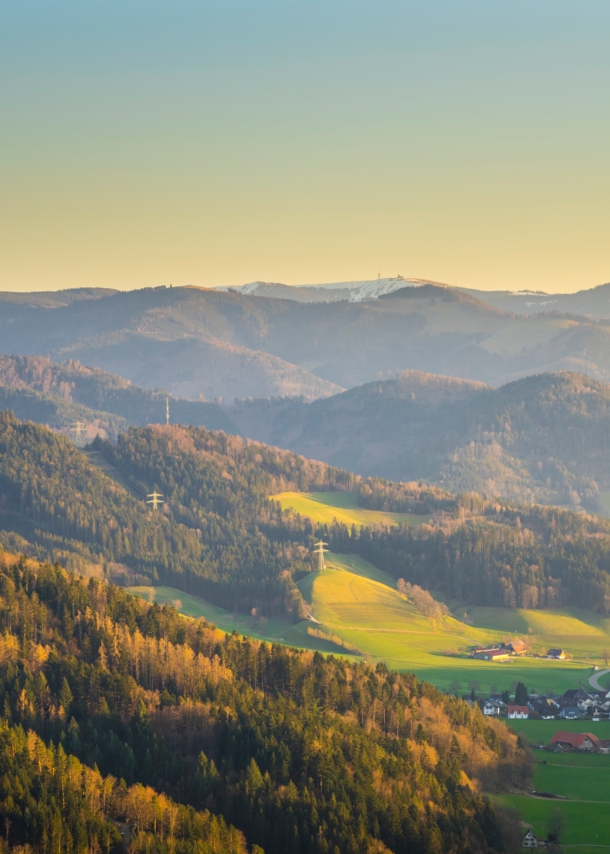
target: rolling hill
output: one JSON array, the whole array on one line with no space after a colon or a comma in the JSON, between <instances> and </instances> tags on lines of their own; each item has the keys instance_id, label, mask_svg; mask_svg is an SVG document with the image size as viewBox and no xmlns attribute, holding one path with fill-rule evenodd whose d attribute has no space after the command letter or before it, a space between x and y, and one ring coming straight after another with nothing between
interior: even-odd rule
<instances>
[{"instance_id":1,"label":"rolling hill","mask_svg":"<svg viewBox=\"0 0 610 854\"><path fill-rule=\"evenodd\" d=\"M565 369L578 370L600 380L610 380L610 331L607 325L572 315L542 314L530 317L504 311L471 294L436 284L424 283L416 287L409 284L373 299L322 303L193 288L159 288L81 298L52 305L41 304L40 300L5 300L0 324L4 351L28 355L46 355L60 361L73 358L155 389L161 382L172 394L193 397L246 397L302 394L308 401L389 376L388 372L418 370L485 382L495 386L528 374Z\"/></svg>"},{"instance_id":2,"label":"rolling hill","mask_svg":"<svg viewBox=\"0 0 610 854\"><path fill-rule=\"evenodd\" d=\"M610 429L610 387L580 374L568 373L533 375L495 389L482 383L416 372L399 372L393 379L377 381L313 402L290 398L242 400L230 405L170 397L171 422L217 429L287 449L360 474L405 481L421 479L455 493L471 492L517 500L559 505L606 513L610 479L607 449ZM116 376L71 361L59 366L45 357L0 357L0 407L13 410L18 417L42 423L75 439L75 421L84 423L81 444L97 435L113 440L130 426L165 422L166 393L142 388Z\"/></svg>"},{"instance_id":3,"label":"rolling hill","mask_svg":"<svg viewBox=\"0 0 610 854\"><path fill-rule=\"evenodd\" d=\"M502 310L523 314L532 315L541 313L558 312L586 317L597 320L602 320L610 318L610 282L569 294L562 293L558 294L538 292L520 291L513 292L507 291L481 291L473 289L459 288L463 291L481 299Z\"/></svg>"},{"instance_id":4,"label":"rolling hill","mask_svg":"<svg viewBox=\"0 0 610 854\"><path fill-rule=\"evenodd\" d=\"M374 382L310 404L292 401L239 403L229 411L238 432L362 474L401 480L423 479L453 492L477 492L490 497L496 495L515 500L558 504L605 512L605 494L610 488L610 468L607 455L610 430L610 386L575 373L546 374L524 378L496 389L479 383L415 372L404 372L389 380Z\"/></svg>"},{"instance_id":5,"label":"rolling hill","mask_svg":"<svg viewBox=\"0 0 610 854\"><path fill-rule=\"evenodd\" d=\"M266 616L303 614L303 602L296 583L311 570L313 537L324 536L334 553L356 554L389 575L440 592L445 598L474 605L513 608L558 607L568 603L610 614L610 521L545 507L510 504L472 494L456 496L437 488L366 478L279 449L204 428L160 425L131 429L114 445L98 438L86 453L47 429L0 413L0 544L6 548L62 561L86 574L105 575L127 584L162 584L195 594L222 608L248 613L253 607ZM162 506L154 512L145 498L155 489L162 494ZM296 501L285 493L300 493L299 514L288 509Z\"/></svg>"}]
</instances>

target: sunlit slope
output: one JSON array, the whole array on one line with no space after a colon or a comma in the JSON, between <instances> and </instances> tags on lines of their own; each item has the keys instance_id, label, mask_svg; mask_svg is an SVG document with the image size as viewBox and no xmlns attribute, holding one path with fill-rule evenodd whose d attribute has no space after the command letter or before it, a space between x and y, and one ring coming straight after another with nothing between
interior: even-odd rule
<instances>
[{"instance_id":1,"label":"sunlit slope","mask_svg":"<svg viewBox=\"0 0 610 854\"><path fill-rule=\"evenodd\" d=\"M373 660L382 660L394 668L411 670L439 687L447 688L459 682L462 690L467 691L472 682L478 682L484 691L492 687L507 688L518 680L524 681L533 690L564 690L587 678L591 671L585 660L589 655L601 660L605 646L610 646L610 638L604 632L590 634L588 648L578 648L574 661L552 662L543 659L521 658L505 663L492 663L470 659L467 655L469 648L476 643L495 643L516 634L526 635L528 624L524 621L525 631L510 631L501 623L512 616L525 620L519 612L502 609L479 609L481 618L476 626L466 624L451 616L434 624L420 613L397 592L394 580L359 557L330 554L325 572L310 574L298 584L304 597L312 606L313 616L325 629L351 644ZM547 647L556 645L557 638L552 629L555 617L562 626L563 612L525 612L534 615L544 629L544 634L528 636L531 642ZM575 617L567 617L573 630L579 631L571 640L580 639L593 627Z\"/></svg>"},{"instance_id":2,"label":"sunlit slope","mask_svg":"<svg viewBox=\"0 0 610 854\"><path fill-rule=\"evenodd\" d=\"M310 493L284 492L269 497L281 503L282 509L291 509L317 523L330 525L335 519L349 526L354 525L415 525L427 520L429 516L418 516L406 513L392 513L381 511L370 510L358 506L355 493L349 492L314 492Z\"/></svg>"},{"instance_id":3,"label":"sunlit slope","mask_svg":"<svg viewBox=\"0 0 610 854\"><path fill-rule=\"evenodd\" d=\"M468 609L468 620L476 627L495 626L499 632L529 638L531 652L543 654L552 646L563 648L577 659L599 661L605 658L606 651L610 652L610 619L602 617L584 609L572 607L556 610L535 610L474 607ZM461 609L457 608L457 616L462 616Z\"/></svg>"},{"instance_id":4,"label":"sunlit slope","mask_svg":"<svg viewBox=\"0 0 610 854\"><path fill-rule=\"evenodd\" d=\"M508 689L520 680L532 691L564 691L588 680L593 662L603 667L604 649L610 649L610 637L606 632L608 622L588 612L573 608L560 611L536 611L484 608L454 609L455 615L433 623L396 591L394 579L357 556L328 554L326 571L311 573L299 582L299 589L312 608L313 622L290 623L287 619L276 618L267 620L240 614L232 614L173 588L161 587L130 588L134 592L151 601L174 604L184 614L194 617L204 617L222 629L269 641L343 655L347 652L330 641L310 636L307 630L312 627L339 638L357 649L366 660L386 662L392 668L412 671L441 688L468 692L475 682L481 690ZM561 646L574 656L574 660L556 661L530 657L513 659L505 663L479 662L468 657L469 648L476 643L491 644L517 636L527 638L533 649L545 651L552 646ZM458 620L465 612L474 625Z\"/></svg>"},{"instance_id":5,"label":"sunlit slope","mask_svg":"<svg viewBox=\"0 0 610 854\"><path fill-rule=\"evenodd\" d=\"M235 630L241 635L271 642L276 642L300 648L345 655L345 650L331 642L308 635L307 629L311 624L304 620L295 624L285 618L262 619L243 614L234 614L201 599L175 588L164 586L134 586L126 588L132 593L152 603L173 605L183 615L197 619L202 618L214 624L221 630L229 633Z\"/></svg>"}]
</instances>

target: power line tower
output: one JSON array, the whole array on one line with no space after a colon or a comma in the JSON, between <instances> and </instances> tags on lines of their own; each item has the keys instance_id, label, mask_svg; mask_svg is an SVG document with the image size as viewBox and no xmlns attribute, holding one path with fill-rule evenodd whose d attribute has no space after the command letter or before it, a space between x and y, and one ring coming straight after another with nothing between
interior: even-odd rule
<instances>
[{"instance_id":1,"label":"power line tower","mask_svg":"<svg viewBox=\"0 0 610 854\"><path fill-rule=\"evenodd\" d=\"M77 445L80 445L83 434L87 426L86 422L76 420L78 421L72 423L72 429L75 433L75 441Z\"/></svg>"},{"instance_id":2,"label":"power line tower","mask_svg":"<svg viewBox=\"0 0 610 854\"><path fill-rule=\"evenodd\" d=\"M321 540L315 544L314 554L317 558L317 570L321 572L326 569L324 558L324 554L329 551L323 547L329 545Z\"/></svg>"},{"instance_id":3,"label":"power line tower","mask_svg":"<svg viewBox=\"0 0 610 854\"><path fill-rule=\"evenodd\" d=\"M158 510L159 505L163 496L163 495L155 490L154 489L153 493L147 495L147 501L146 503L151 505L153 510Z\"/></svg>"},{"instance_id":4,"label":"power line tower","mask_svg":"<svg viewBox=\"0 0 610 854\"><path fill-rule=\"evenodd\" d=\"M169 401L169 397L166 397L166 425L170 425L170 416Z\"/></svg>"}]
</instances>

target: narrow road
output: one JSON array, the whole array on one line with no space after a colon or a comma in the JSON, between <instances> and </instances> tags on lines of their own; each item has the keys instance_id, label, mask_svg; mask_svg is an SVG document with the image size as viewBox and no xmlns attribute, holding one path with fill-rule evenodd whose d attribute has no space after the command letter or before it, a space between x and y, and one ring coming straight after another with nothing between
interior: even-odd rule
<instances>
[{"instance_id":1,"label":"narrow road","mask_svg":"<svg viewBox=\"0 0 610 854\"><path fill-rule=\"evenodd\" d=\"M604 669L606 670L599 671L593 674L589 679L589 683L594 689L598 691L602 691L607 690L600 686L598 681L600 677L604 676L610 673L610 669Z\"/></svg>"}]
</instances>

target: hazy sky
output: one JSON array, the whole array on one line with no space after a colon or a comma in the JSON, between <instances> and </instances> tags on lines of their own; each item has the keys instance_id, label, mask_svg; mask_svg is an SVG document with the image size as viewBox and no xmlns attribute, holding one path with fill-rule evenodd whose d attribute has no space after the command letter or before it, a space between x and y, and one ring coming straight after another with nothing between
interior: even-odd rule
<instances>
[{"instance_id":1,"label":"hazy sky","mask_svg":"<svg viewBox=\"0 0 610 854\"><path fill-rule=\"evenodd\" d=\"M223 0L145 0L2 0L0 7L0 290L25 290L83 286L138 287L161 284L236 285L259 279L297 284L400 275L431 278L463 286L571 291L610 281L610 0Z\"/></svg>"}]
</instances>

